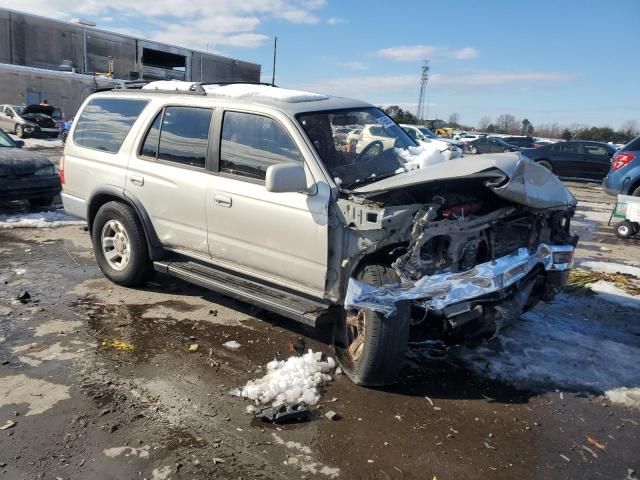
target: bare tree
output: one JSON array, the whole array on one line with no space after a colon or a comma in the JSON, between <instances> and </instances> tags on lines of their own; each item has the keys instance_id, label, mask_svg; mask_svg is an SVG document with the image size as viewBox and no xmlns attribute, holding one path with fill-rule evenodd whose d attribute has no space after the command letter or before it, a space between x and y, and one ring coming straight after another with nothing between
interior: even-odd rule
<instances>
[{"instance_id":1,"label":"bare tree","mask_svg":"<svg viewBox=\"0 0 640 480\"><path fill-rule=\"evenodd\" d=\"M496 118L496 127L499 133L517 133L518 131L519 123L513 115L509 114L502 114Z\"/></svg>"},{"instance_id":2,"label":"bare tree","mask_svg":"<svg viewBox=\"0 0 640 480\"><path fill-rule=\"evenodd\" d=\"M460 123L459 124L460 118L459 114L454 112L449 117L448 122L448 126L451 127L455 128L459 127Z\"/></svg>"},{"instance_id":3,"label":"bare tree","mask_svg":"<svg viewBox=\"0 0 640 480\"><path fill-rule=\"evenodd\" d=\"M484 117L481 117L478 123L477 128L478 131L483 132L487 131L488 127L492 122L490 117L486 116L482 116Z\"/></svg>"},{"instance_id":4,"label":"bare tree","mask_svg":"<svg viewBox=\"0 0 640 480\"><path fill-rule=\"evenodd\" d=\"M635 120L628 120L623 122L619 130L623 134L629 137L635 137L640 135L640 131L638 127L638 122Z\"/></svg>"}]
</instances>

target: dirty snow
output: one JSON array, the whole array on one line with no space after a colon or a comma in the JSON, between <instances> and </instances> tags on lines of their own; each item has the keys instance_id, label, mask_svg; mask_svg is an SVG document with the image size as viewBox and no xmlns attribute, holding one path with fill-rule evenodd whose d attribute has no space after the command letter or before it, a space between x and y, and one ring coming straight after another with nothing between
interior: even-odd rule
<instances>
[{"instance_id":1,"label":"dirty snow","mask_svg":"<svg viewBox=\"0 0 640 480\"><path fill-rule=\"evenodd\" d=\"M302 91L274 87L266 85L244 84L233 84L224 86L208 85L202 86L208 94L240 99L253 98L267 99L291 103L307 102L325 100L329 98L326 95Z\"/></svg>"},{"instance_id":2,"label":"dirty snow","mask_svg":"<svg viewBox=\"0 0 640 480\"><path fill-rule=\"evenodd\" d=\"M85 324L81 321L69 320L63 320L57 319L42 324L36 327L34 336L37 337L53 334L66 334L71 333L80 328Z\"/></svg>"},{"instance_id":3,"label":"dirty snow","mask_svg":"<svg viewBox=\"0 0 640 480\"><path fill-rule=\"evenodd\" d=\"M275 406L283 404L302 403L313 405L319 401L320 395L317 387L323 386L332 381L331 373L335 367L335 361L330 357L323 361L323 353L310 350L305 354L299 357L293 356L281 361L275 360L267 364L267 374L262 378L255 380L251 380L240 390L235 390L232 394L253 400L257 403L264 404L271 404Z\"/></svg>"},{"instance_id":4,"label":"dirty snow","mask_svg":"<svg viewBox=\"0 0 640 480\"><path fill-rule=\"evenodd\" d=\"M340 474L340 469L326 466L314 460L311 448L298 442L283 440L275 431L272 435L276 444L281 445L292 451L283 464L299 469L302 473L321 474L331 478L337 478Z\"/></svg>"},{"instance_id":5,"label":"dirty snow","mask_svg":"<svg viewBox=\"0 0 640 480\"><path fill-rule=\"evenodd\" d=\"M19 213L7 215L0 215L0 229L23 228L55 228L72 225L82 225L87 223L75 218L65 213L63 209L53 211L46 211L31 213Z\"/></svg>"},{"instance_id":6,"label":"dirty snow","mask_svg":"<svg viewBox=\"0 0 640 480\"><path fill-rule=\"evenodd\" d=\"M629 407L636 408L640 408L640 388L632 388L622 387L620 388L612 389L605 392L606 398L613 403Z\"/></svg>"},{"instance_id":7,"label":"dirty snow","mask_svg":"<svg viewBox=\"0 0 640 480\"><path fill-rule=\"evenodd\" d=\"M631 275L639 279L640 279L640 267L611 262L589 261L579 262L579 267L582 268L599 272L611 274L624 274Z\"/></svg>"},{"instance_id":8,"label":"dirty snow","mask_svg":"<svg viewBox=\"0 0 640 480\"><path fill-rule=\"evenodd\" d=\"M59 342L45 347L42 345L35 343L25 345L17 346L12 349L13 353L19 354L18 358L21 362L33 367L37 367L44 362L53 360L60 361L72 360L80 357L86 348L79 348L65 347Z\"/></svg>"},{"instance_id":9,"label":"dirty snow","mask_svg":"<svg viewBox=\"0 0 640 480\"><path fill-rule=\"evenodd\" d=\"M579 301L593 304L588 307L591 311L595 305L602 302L597 298L576 298L568 296L560 296L553 305L545 305L524 315L523 319L501 332L497 338L476 349L462 347L453 351L452 355L475 372L523 388L533 389L562 388L581 391L586 390L606 394L612 402L640 407L640 402L633 403L640 385L640 328L623 315L608 316L598 315L586 316L582 313L588 305L579 305Z\"/></svg>"},{"instance_id":10,"label":"dirty snow","mask_svg":"<svg viewBox=\"0 0 640 480\"><path fill-rule=\"evenodd\" d=\"M168 480L171 478L171 474L173 470L171 466L162 466L164 467L159 467L153 470L151 480Z\"/></svg>"},{"instance_id":11,"label":"dirty snow","mask_svg":"<svg viewBox=\"0 0 640 480\"><path fill-rule=\"evenodd\" d=\"M234 350L239 349L241 346L241 344L234 340L233 341L229 341L223 344L224 347Z\"/></svg>"},{"instance_id":12,"label":"dirty snow","mask_svg":"<svg viewBox=\"0 0 640 480\"><path fill-rule=\"evenodd\" d=\"M17 375L6 375L0 378L0 407L7 405L13 405L28 404L28 409L25 415L27 416L40 414L55 406L55 404L70 397L69 393L70 387L63 385L56 384L43 380L29 377L23 374Z\"/></svg>"},{"instance_id":13,"label":"dirty snow","mask_svg":"<svg viewBox=\"0 0 640 480\"><path fill-rule=\"evenodd\" d=\"M405 161L404 167L404 171L409 171L440 163L444 163L445 159L439 149L433 144L423 144L417 147L410 146L406 149L396 148L394 150L399 157Z\"/></svg>"},{"instance_id":14,"label":"dirty snow","mask_svg":"<svg viewBox=\"0 0 640 480\"><path fill-rule=\"evenodd\" d=\"M576 215L578 218L583 217L588 221L602 223L607 223L611 216L613 205L610 205L602 203L580 201L577 208Z\"/></svg>"},{"instance_id":15,"label":"dirty snow","mask_svg":"<svg viewBox=\"0 0 640 480\"><path fill-rule=\"evenodd\" d=\"M107 456L111 458L115 458L122 455L126 457L134 456L140 458L148 458L150 453L150 445L146 445L140 448L136 448L127 446L109 448L102 451Z\"/></svg>"},{"instance_id":16,"label":"dirty snow","mask_svg":"<svg viewBox=\"0 0 640 480\"><path fill-rule=\"evenodd\" d=\"M586 286L598 295L598 297L606 301L630 308L636 308L640 310L640 297L635 296L628 293L614 284L604 280L600 280Z\"/></svg>"},{"instance_id":17,"label":"dirty snow","mask_svg":"<svg viewBox=\"0 0 640 480\"><path fill-rule=\"evenodd\" d=\"M24 142L24 149L33 149L56 148L62 148L63 146L62 141L58 138L26 138L22 139L12 134L9 135L15 140L20 140Z\"/></svg>"}]
</instances>

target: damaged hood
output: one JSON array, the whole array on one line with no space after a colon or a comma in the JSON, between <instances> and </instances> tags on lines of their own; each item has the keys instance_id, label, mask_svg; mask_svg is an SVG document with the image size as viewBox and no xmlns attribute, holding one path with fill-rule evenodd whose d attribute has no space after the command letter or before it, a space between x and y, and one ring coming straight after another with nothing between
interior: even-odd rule
<instances>
[{"instance_id":1,"label":"damaged hood","mask_svg":"<svg viewBox=\"0 0 640 480\"><path fill-rule=\"evenodd\" d=\"M517 153L487 154L479 157L467 157L449 162L436 164L396 175L352 190L356 194L375 194L448 179L477 178L486 178L486 184L496 195L519 204L536 208L561 208L574 207L577 203L575 198L556 175L545 168L523 157Z\"/></svg>"},{"instance_id":2,"label":"damaged hood","mask_svg":"<svg viewBox=\"0 0 640 480\"><path fill-rule=\"evenodd\" d=\"M23 110L22 115L33 114L43 114L48 116L52 116L54 111L55 107L48 105L43 105L33 104L26 106Z\"/></svg>"}]
</instances>

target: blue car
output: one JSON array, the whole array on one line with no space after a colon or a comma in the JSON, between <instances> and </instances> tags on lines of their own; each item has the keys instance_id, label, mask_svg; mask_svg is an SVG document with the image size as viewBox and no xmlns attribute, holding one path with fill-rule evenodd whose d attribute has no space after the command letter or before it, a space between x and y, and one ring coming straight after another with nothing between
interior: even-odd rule
<instances>
[{"instance_id":1,"label":"blue car","mask_svg":"<svg viewBox=\"0 0 640 480\"><path fill-rule=\"evenodd\" d=\"M613 156L610 170L603 182L603 187L606 193L616 196L620 194L640 197L640 136L633 140L624 146Z\"/></svg>"}]
</instances>

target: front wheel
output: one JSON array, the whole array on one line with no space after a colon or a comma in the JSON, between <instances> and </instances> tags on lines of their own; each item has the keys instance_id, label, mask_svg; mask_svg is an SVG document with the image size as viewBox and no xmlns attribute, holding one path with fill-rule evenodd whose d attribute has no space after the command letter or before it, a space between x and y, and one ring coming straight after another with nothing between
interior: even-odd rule
<instances>
[{"instance_id":1,"label":"front wheel","mask_svg":"<svg viewBox=\"0 0 640 480\"><path fill-rule=\"evenodd\" d=\"M468 150L470 154L477 154L478 152L478 150L476 146L470 146Z\"/></svg>"},{"instance_id":2,"label":"front wheel","mask_svg":"<svg viewBox=\"0 0 640 480\"><path fill-rule=\"evenodd\" d=\"M551 172L554 172L552 164L550 162L546 160L541 160L537 162L537 163L545 168Z\"/></svg>"},{"instance_id":3,"label":"front wheel","mask_svg":"<svg viewBox=\"0 0 640 480\"><path fill-rule=\"evenodd\" d=\"M345 311L341 319L334 325L333 342L337 360L345 373L355 384L366 386L382 386L395 382L402 367L409 338L410 322L410 302L397 302L395 313L388 315L368 309ZM379 265L369 265L364 268L356 278L361 281L376 286L398 283L399 279L390 267Z\"/></svg>"},{"instance_id":4,"label":"front wheel","mask_svg":"<svg viewBox=\"0 0 640 480\"><path fill-rule=\"evenodd\" d=\"M15 130L15 135L22 139L26 137L23 127L20 125L16 125Z\"/></svg>"},{"instance_id":5,"label":"front wheel","mask_svg":"<svg viewBox=\"0 0 640 480\"><path fill-rule=\"evenodd\" d=\"M615 227L615 233L619 238L626 239L631 237L637 233L635 226L632 222L626 220L616 224Z\"/></svg>"},{"instance_id":6,"label":"front wheel","mask_svg":"<svg viewBox=\"0 0 640 480\"><path fill-rule=\"evenodd\" d=\"M142 225L134 210L127 205L116 201L107 203L100 207L95 217L92 228L92 241L94 253L99 267L106 277L117 284L129 287L140 285L152 277L154 271L149 255L146 239Z\"/></svg>"}]
</instances>

